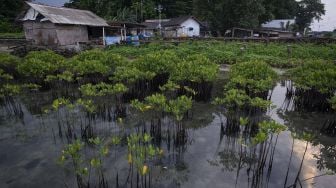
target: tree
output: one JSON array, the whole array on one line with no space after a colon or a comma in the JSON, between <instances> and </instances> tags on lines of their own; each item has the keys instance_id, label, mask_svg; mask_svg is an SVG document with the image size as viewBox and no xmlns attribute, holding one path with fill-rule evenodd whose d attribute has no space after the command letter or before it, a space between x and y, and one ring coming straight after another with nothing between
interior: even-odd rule
<instances>
[{"instance_id":1,"label":"tree","mask_svg":"<svg viewBox=\"0 0 336 188\"><path fill-rule=\"evenodd\" d=\"M260 22L260 18L265 12L265 8L263 4L263 0L210 0L206 1L202 0L194 0L194 14L202 19L210 21L212 29L217 31L217 33L224 33L228 29L233 27L254 28L259 26Z\"/></svg>"},{"instance_id":2,"label":"tree","mask_svg":"<svg viewBox=\"0 0 336 188\"><path fill-rule=\"evenodd\" d=\"M270 20L275 19L291 19L295 17L296 13L297 3L299 3L295 0L266 0L268 1L264 1L263 4L265 8L265 12L260 18L260 22L263 23Z\"/></svg>"},{"instance_id":3,"label":"tree","mask_svg":"<svg viewBox=\"0 0 336 188\"><path fill-rule=\"evenodd\" d=\"M0 19L6 19L10 21L14 21L14 20L17 16L22 10L24 5L24 0L2 0L2 2L0 4L0 11L1 9L0 15Z\"/></svg>"},{"instance_id":4,"label":"tree","mask_svg":"<svg viewBox=\"0 0 336 188\"><path fill-rule=\"evenodd\" d=\"M15 20L19 14L23 11L25 3L24 4L24 0L2 0L2 1L0 4L0 31L1 33L12 32L19 32L21 29L22 28L14 24Z\"/></svg>"},{"instance_id":5,"label":"tree","mask_svg":"<svg viewBox=\"0 0 336 188\"><path fill-rule=\"evenodd\" d=\"M300 32L303 32L310 27L314 19L320 20L323 14L324 16L325 12L325 8L323 3L321 3L321 0L303 0L299 2L298 3L297 8L296 19L296 23Z\"/></svg>"}]
</instances>

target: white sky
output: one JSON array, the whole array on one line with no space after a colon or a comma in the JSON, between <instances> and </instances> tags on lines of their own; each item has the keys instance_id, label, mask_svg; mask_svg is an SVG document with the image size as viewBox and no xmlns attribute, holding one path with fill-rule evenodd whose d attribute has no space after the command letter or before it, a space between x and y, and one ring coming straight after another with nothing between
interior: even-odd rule
<instances>
[{"instance_id":1,"label":"white sky","mask_svg":"<svg viewBox=\"0 0 336 188\"><path fill-rule=\"evenodd\" d=\"M322 20L319 22L315 21L312 25L313 32L314 31L331 31L335 29L336 29L336 0L322 0L322 3L326 3L325 4L326 13L324 17L323 15L323 20Z\"/></svg>"},{"instance_id":2,"label":"white sky","mask_svg":"<svg viewBox=\"0 0 336 188\"><path fill-rule=\"evenodd\" d=\"M326 14L320 22L315 21L312 25L313 32L314 31L331 31L335 29L336 29L336 0L322 0L323 3L325 3ZM61 6L66 2L68 2L68 0L36 0L36 1L52 5Z\"/></svg>"}]
</instances>

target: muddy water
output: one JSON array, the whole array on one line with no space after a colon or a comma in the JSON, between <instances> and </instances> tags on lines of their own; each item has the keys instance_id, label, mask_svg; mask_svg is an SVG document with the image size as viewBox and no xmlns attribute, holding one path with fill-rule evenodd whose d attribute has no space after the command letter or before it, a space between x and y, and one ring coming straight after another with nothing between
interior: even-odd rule
<instances>
[{"instance_id":1,"label":"muddy water","mask_svg":"<svg viewBox=\"0 0 336 188\"><path fill-rule=\"evenodd\" d=\"M208 104L199 103L195 104L190 118L183 123L186 128L186 141L182 144L174 144L174 139L167 139L171 133L172 121L168 118L162 118L162 139L157 143L164 151L164 156L153 164L150 172L151 182L151 187L184 187L189 188L218 187L290 187L298 178L297 186L327 188L336 187L336 176L332 174L336 171L336 139L327 135L321 128L326 120L336 118L331 114L327 114L296 112L291 109L290 105L284 105L286 88L278 84L272 94L272 100L276 107L265 114L275 120L286 125L289 129L279 135L275 135L266 143L256 146L245 144L244 140L248 138L226 132L221 134L221 119L225 119L224 115L217 112L216 108ZM56 163L67 140L64 135L59 135L59 120L64 120L66 115L63 111L41 115L42 109L53 101L53 96L48 92L33 94L18 97L9 104L3 104L0 115L0 188L13 187L76 187L76 180L70 164L63 166ZM129 110L128 115L122 124L116 123L110 113L114 110L113 105L109 106L110 102L102 101L105 105L104 114L92 121L95 135L103 138L107 138L113 135L126 135L145 125L149 130L150 125L149 116L141 115ZM103 162L105 176L110 187L115 187L117 175L119 187L136 187L134 182L131 184L128 178L129 168L127 161L127 146L123 144L111 149L109 156ZM87 122L84 114L80 110L76 110L69 115L78 127L74 128L78 131L81 123ZM300 136L303 132L307 132L315 136L311 142L304 141ZM266 153L260 150L264 147L268 148ZM90 154L89 148L83 154ZM145 124L140 120L148 120Z\"/></svg>"}]
</instances>

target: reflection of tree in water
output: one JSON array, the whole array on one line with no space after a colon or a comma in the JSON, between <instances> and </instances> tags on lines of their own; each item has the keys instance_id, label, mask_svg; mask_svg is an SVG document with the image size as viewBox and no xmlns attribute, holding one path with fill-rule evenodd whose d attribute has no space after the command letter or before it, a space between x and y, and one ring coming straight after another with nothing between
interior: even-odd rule
<instances>
[{"instance_id":1,"label":"reflection of tree in water","mask_svg":"<svg viewBox=\"0 0 336 188\"><path fill-rule=\"evenodd\" d=\"M7 97L0 101L1 110L4 117L9 118L15 118L20 119L23 123L24 114L21 103L17 102L13 97Z\"/></svg>"},{"instance_id":2,"label":"reflection of tree in water","mask_svg":"<svg viewBox=\"0 0 336 188\"><path fill-rule=\"evenodd\" d=\"M317 166L319 170L325 169L329 169L335 172L336 174L336 145L334 144L332 145L321 145L320 150L320 151L319 155L314 155L314 157L318 160L317 162Z\"/></svg>"},{"instance_id":3,"label":"reflection of tree in water","mask_svg":"<svg viewBox=\"0 0 336 188\"><path fill-rule=\"evenodd\" d=\"M287 112L281 113L279 111L278 115L285 120L285 123L296 139L304 140L306 144L305 143L305 148L300 165L300 167L294 182L286 187L291 187L302 186L303 182L323 176L335 173L336 171L336 164L335 160L336 152L336 145L334 141L336 128L335 125L336 120L334 114L320 114L322 113L314 114L310 113L304 114L293 112L285 111ZM309 143L319 148L318 153L313 155L317 162L316 167L321 171L326 171L323 174L305 179L300 179L299 177L301 173L302 168ZM292 152L293 154L293 149L295 142L293 137L293 143ZM286 179L285 186L287 182L287 176ZM287 175L288 177L288 170ZM292 160L292 154L291 155Z\"/></svg>"},{"instance_id":4,"label":"reflection of tree in water","mask_svg":"<svg viewBox=\"0 0 336 188\"><path fill-rule=\"evenodd\" d=\"M261 121L262 117L258 116L250 117L250 122L246 125L243 126L239 124L239 120L235 121L231 121L228 117L226 123L223 125L221 133L221 138L217 148L215 159L207 161L212 165L217 166L222 166L222 170L231 172L236 171L236 185L237 187L239 177L243 170L245 170L247 175L247 180L249 187L261 187L265 184L268 184L272 170L273 164L273 159L278 139L278 135L270 135L266 141L257 145L252 144L252 139L256 132L257 124Z\"/></svg>"}]
</instances>

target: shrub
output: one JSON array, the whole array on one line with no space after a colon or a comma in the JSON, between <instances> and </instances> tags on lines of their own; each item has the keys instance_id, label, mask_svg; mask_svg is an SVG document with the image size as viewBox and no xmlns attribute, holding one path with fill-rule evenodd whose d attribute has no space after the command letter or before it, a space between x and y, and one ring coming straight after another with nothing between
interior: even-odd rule
<instances>
[{"instance_id":1,"label":"shrub","mask_svg":"<svg viewBox=\"0 0 336 188\"><path fill-rule=\"evenodd\" d=\"M200 82L209 81L213 81L217 76L218 70L219 72L219 65L212 63L209 59L202 55L193 55L188 57L184 60L176 65L173 71L172 71L170 79L175 82L185 81Z\"/></svg>"},{"instance_id":2,"label":"shrub","mask_svg":"<svg viewBox=\"0 0 336 188\"><path fill-rule=\"evenodd\" d=\"M13 74L17 74L16 68L20 61L20 59L7 53L0 53L0 68L6 73Z\"/></svg>"},{"instance_id":3,"label":"shrub","mask_svg":"<svg viewBox=\"0 0 336 188\"><path fill-rule=\"evenodd\" d=\"M294 81L294 85L298 88L306 91L309 90L316 90L320 92L321 93L332 93L336 91L336 66L335 64L322 61L309 61L300 66L295 68L288 71L291 80Z\"/></svg>"},{"instance_id":4,"label":"shrub","mask_svg":"<svg viewBox=\"0 0 336 188\"><path fill-rule=\"evenodd\" d=\"M90 75L99 74L103 76L107 76L109 75L111 71L110 67L104 64L100 61L96 60L84 60L82 61L76 59L76 58L68 61L68 65L70 70L75 74L81 76L86 76Z\"/></svg>"},{"instance_id":5,"label":"shrub","mask_svg":"<svg viewBox=\"0 0 336 188\"><path fill-rule=\"evenodd\" d=\"M253 96L262 93L266 92L274 87L277 79L277 74L270 66L263 62L259 61L253 61L249 62L239 63L232 66L229 74L230 76L230 80L226 88L234 88L246 90L249 96Z\"/></svg>"},{"instance_id":6,"label":"shrub","mask_svg":"<svg viewBox=\"0 0 336 188\"><path fill-rule=\"evenodd\" d=\"M135 66L140 70L145 72L147 71L159 74L171 73L175 66L180 60L173 51L159 51L142 56L137 60L135 62Z\"/></svg>"},{"instance_id":7,"label":"shrub","mask_svg":"<svg viewBox=\"0 0 336 188\"><path fill-rule=\"evenodd\" d=\"M31 77L35 79L43 79L47 76L45 75L50 75L55 74L65 68L65 58L51 51L36 51L34 52L30 52L25 58L23 62L18 65L18 72L23 75Z\"/></svg>"}]
</instances>

